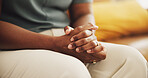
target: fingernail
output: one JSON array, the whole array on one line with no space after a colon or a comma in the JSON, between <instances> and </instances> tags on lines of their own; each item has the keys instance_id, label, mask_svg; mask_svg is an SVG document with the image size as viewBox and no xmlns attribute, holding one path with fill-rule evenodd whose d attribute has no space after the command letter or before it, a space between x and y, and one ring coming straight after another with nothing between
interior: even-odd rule
<instances>
[{"instance_id":1,"label":"fingernail","mask_svg":"<svg viewBox=\"0 0 148 78\"><path fill-rule=\"evenodd\" d=\"M74 40L73 36L70 40L70 41L74 41Z\"/></svg>"},{"instance_id":2,"label":"fingernail","mask_svg":"<svg viewBox=\"0 0 148 78\"><path fill-rule=\"evenodd\" d=\"M87 53L92 53L92 50L87 50Z\"/></svg>"},{"instance_id":3,"label":"fingernail","mask_svg":"<svg viewBox=\"0 0 148 78\"><path fill-rule=\"evenodd\" d=\"M69 34L69 29L67 29L66 32L66 34Z\"/></svg>"},{"instance_id":4,"label":"fingernail","mask_svg":"<svg viewBox=\"0 0 148 78\"><path fill-rule=\"evenodd\" d=\"M79 52L80 54L80 52L79 48L76 48L76 52Z\"/></svg>"},{"instance_id":5,"label":"fingernail","mask_svg":"<svg viewBox=\"0 0 148 78\"><path fill-rule=\"evenodd\" d=\"M72 44L69 44L68 47L68 49L73 49L72 46Z\"/></svg>"},{"instance_id":6,"label":"fingernail","mask_svg":"<svg viewBox=\"0 0 148 78\"><path fill-rule=\"evenodd\" d=\"M94 26L95 29L98 29L98 26Z\"/></svg>"},{"instance_id":7,"label":"fingernail","mask_svg":"<svg viewBox=\"0 0 148 78\"><path fill-rule=\"evenodd\" d=\"M98 26L94 26L90 29L97 30L98 28Z\"/></svg>"}]
</instances>

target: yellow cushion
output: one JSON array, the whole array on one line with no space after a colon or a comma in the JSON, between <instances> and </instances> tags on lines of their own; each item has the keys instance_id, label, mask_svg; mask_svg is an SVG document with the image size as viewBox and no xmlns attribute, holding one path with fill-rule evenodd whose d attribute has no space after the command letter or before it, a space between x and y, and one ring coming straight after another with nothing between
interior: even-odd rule
<instances>
[{"instance_id":1,"label":"yellow cushion","mask_svg":"<svg viewBox=\"0 0 148 78\"><path fill-rule=\"evenodd\" d=\"M125 36L128 36L134 34L139 34L148 32L148 12L144 9L135 1L127 1L123 2L102 2L104 3L97 2L93 3L94 17L95 15L96 25L100 26L99 27L95 34L97 37L97 39L103 41L111 39L118 38Z\"/></svg>"}]
</instances>

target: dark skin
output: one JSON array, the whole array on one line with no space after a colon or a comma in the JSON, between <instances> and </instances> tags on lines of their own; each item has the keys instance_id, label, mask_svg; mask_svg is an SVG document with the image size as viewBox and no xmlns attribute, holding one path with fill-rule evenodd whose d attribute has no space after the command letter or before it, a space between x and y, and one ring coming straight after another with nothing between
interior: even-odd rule
<instances>
[{"instance_id":1,"label":"dark skin","mask_svg":"<svg viewBox=\"0 0 148 78\"><path fill-rule=\"evenodd\" d=\"M85 25L89 23L91 23L95 25L95 22L93 14L92 5L91 3L84 3L82 4L78 4L72 5L69 9L70 15L71 23L70 27L71 25L74 29L75 28L78 26Z\"/></svg>"},{"instance_id":2,"label":"dark skin","mask_svg":"<svg viewBox=\"0 0 148 78\"><path fill-rule=\"evenodd\" d=\"M76 41L87 38L94 35L90 34L92 35L89 34L94 32L92 32L86 33L87 36L82 37L81 33L87 30L91 30L95 29L94 23L92 12L90 9L91 7L91 3L86 3L84 4L76 4L71 6L70 9L70 15L74 17L71 17L71 26L75 28L74 30L68 32L71 32L67 35L56 37L44 35L27 30L13 24L11 24L7 22L0 21L0 49L44 49L51 50L65 54L67 54L75 57L79 59L83 62L85 63L89 63L95 60L99 61L105 59L106 55L106 54L102 45L98 45L93 42L95 39L96 41L95 37L91 39L85 43L85 44L80 42L78 46L76 44L75 48L77 47L80 47L79 48L85 45L92 46L90 49L93 51L90 53L86 53L86 51L84 48L83 52L81 49L81 53L76 52L75 49L68 49L68 45L75 42ZM72 36L77 36L78 34L79 39L73 40L75 41L70 41L71 38L75 38ZM79 7L81 9L76 9ZM92 23L93 24L88 24L88 23ZM64 28L67 29L69 28ZM82 10L83 9L85 10ZM79 46L80 45L82 46Z\"/></svg>"}]
</instances>

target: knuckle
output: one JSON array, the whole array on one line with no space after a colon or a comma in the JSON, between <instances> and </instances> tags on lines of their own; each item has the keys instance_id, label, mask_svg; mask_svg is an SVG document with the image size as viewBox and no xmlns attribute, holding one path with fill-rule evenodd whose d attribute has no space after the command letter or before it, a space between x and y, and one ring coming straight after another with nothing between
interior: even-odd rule
<instances>
[{"instance_id":1,"label":"knuckle","mask_svg":"<svg viewBox=\"0 0 148 78\"><path fill-rule=\"evenodd\" d=\"M85 49L82 45L82 47L80 47L80 50L83 51Z\"/></svg>"},{"instance_id":2,"label":"knuckle","mask_svg":"<svg viewBox=\"0 0 148 78\"><path fill-rule=\"evenodd\" d=\"M93 33L93 31L92 30L88 30L86 31L90 34L88 35L92 35Z\"/></svg>"},{"instance_id":3,"label":"knuckle","mask_svg":"<svg viewBox=\"0 0 148 78\"><path fill-rule=\"evenodd\" d=\"M106 57L106 53L102 53L101 58L103 61Z\"/></svg>"},{"instance_id":4,"label":"knuckle","mask_svg":"<svg viewBox=\"0 0 148 78\"><path fill-rule=\"evenodd\" d=\"M92 41L93 40L92 36L88 37L87 38L88 41Z\"/></svg>"},{"instance_id":5,"label":"knuckle","mask_svg":"<svg viewBox=\"0 0 148 78\"><path fill-rule=\"evenodd\" d=\"M93 26L95 26L91 23L88 23L88 25Z\"/></svg>"},{"instance_id":6,"label":"knuckle","mask_svg":"<svg viewBox=\"0 0 148 78\"><path fill-rule=\"evenodd\" d=\"M91 44L91 46L97 46L97 42L96 41L92 41Z\"/></svg>"},{"instance_id":7,"label":"knuckle","mask_svg":"<svg viewBox=\"0 0 148 78\"><path fill-rule=\"evenodd\" d=\"M81 34L85 37L88 36L87 31L85 31Z\"/></svg>"},{"instance_id":8,"label":"knuckle","mask_svg":"<svg viewBox=\"0 0 148 78\"><path fill-rule=\"evenodd\" d=\"M74 42L72 43L73 47L76 47L77 46L76 42Z\"/></svg>"},{"instance_id":9,"label":"knuckle","mask_svg":"<svg viewBox=\"0 0 148 78\"><path fill-rule=\"evenodd\" d=\"M85 38L82 40L81 41L82 44L86 44L87 43L87 39Z\"/></svg>"},{"instance_id":10,"label":"knuckle","mask_svg":"<svg viewBox=\"0 0 148 78\"><path fill-rule=\"evenodd\" d=\"M82 26L80 26L76 28L79 32L80 31L82 30Z\"/></svg>"},{"instance_id":11,"label":"knuckle","mask_svg":"<svg viewBox=\"0 0 148 78\"><path fill-rule=\"evenodd\" d=\"M78 40L78 36L74 36L74 38L73 36L74 40Z\"/></svg>"},{"instance_id":12,"label":"knuckle","mask_svg":"<svg viewBox=\"0 0 148 78\"><path fill-rule=\"evenodd\" d=\"M81 52L85 50L85 47L83 46L80 47Z\"/></svg>"},{"instance_id":13,"label":"knuckle","mask_svg":"<svg viewBox=\"0 0 148 78\"><path fill-rule=\"evenodd\" d=\"M98 45L100 46L100 51L102 51L104 49L102 45Z\"/></svg>"},{"instance_id":14,"label":"knuckle","mask_svg":"<svg viewBox=\"0 0 148 78\"><path fill-rule=\"evenodd\" d=\"M82 45L79 41L76 41L75 44L76 47L78 47Z\"/></svg>"},{"instance_id":15,"label":"knuckle","mask_svg":"<svg viewBox=\"0 0 148 78\"><path fill-rule=\"evenodd\" d=\"M96 40L95 37L96 36L91 35L93 36L90 36L91 41L92 40Z\"/></svg>"},{"instance_id":16,"label":"knuckle","mask_svg":"<svg viewBox=\"0 0 148 78\"><path fill-rule=\"evenodd\" d=\"M94 34L93 37L96 41L97 39L97 38Z\"/></svg>"},{"instance_id":17,"label":"knuckle","mask_svg":"<svg viewBox=\"0 0 148 78\"><path fill-rule=\"evenodd\" d=\"M93 34L94 33L90 30L89 30L84 31L88 34L86 35L89 36Z\"/></svg>"},{"instance_id":18,"label":"knuckle","mask_svg":"<svg viewBox=\"0 0 148 78\"><path fill-rule=\"evenodd\" d=\"M94 52L95 53L100 52L95 48L91 50Z\"/></svg>"}]
</instances>

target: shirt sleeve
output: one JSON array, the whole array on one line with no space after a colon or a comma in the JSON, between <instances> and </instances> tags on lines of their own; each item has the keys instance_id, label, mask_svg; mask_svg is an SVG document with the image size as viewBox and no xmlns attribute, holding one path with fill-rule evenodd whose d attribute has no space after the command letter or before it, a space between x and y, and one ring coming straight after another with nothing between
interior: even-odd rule
<instances>
[{"instance_id":1,"label":"shirt sleeve","mask_svg":"<svg viewBox=\"0 0 148 78\"><path fill-rule=\"evenodd\" d=\"M93 0L73 0L72 4L73 4L86 3L93 2Z\"/></svg>"}]
</instances>

